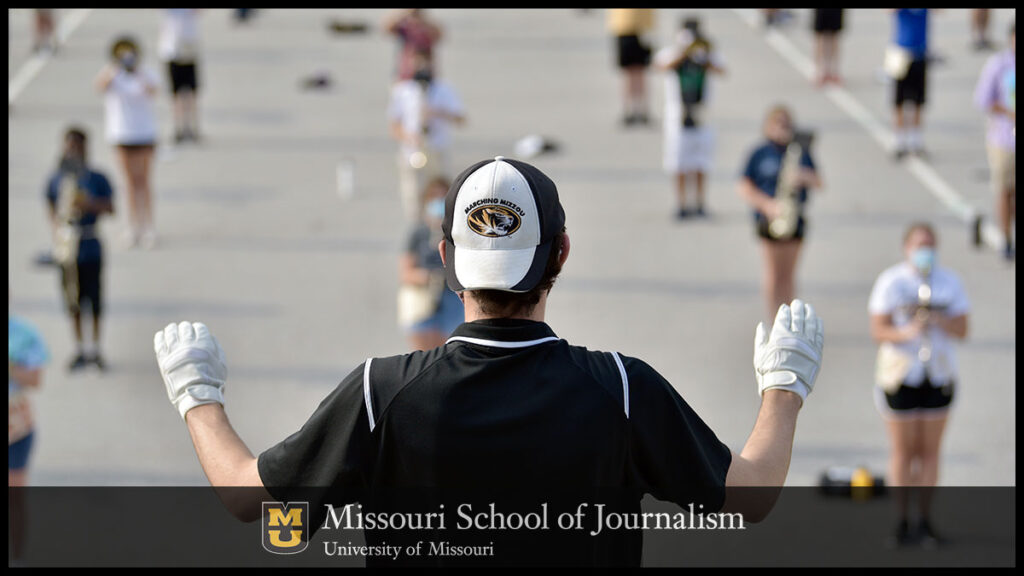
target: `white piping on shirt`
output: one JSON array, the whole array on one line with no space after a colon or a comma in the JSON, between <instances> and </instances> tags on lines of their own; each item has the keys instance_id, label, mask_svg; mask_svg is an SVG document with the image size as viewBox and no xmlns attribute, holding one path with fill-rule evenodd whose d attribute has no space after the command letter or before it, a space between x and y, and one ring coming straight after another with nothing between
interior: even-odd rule
<instances>
[{"instance_id":1,"label":"white piping on shirt","mask_svg":"<svg viewBox=\"0 0 1024 576\"><path fill-rule=\"evenodd\" d=\"M628 378L619 354L616 352L612 352L613 357L619 370L623 385L623 393L624 407L626 418L629 419L629 389Z\"/></svg>"},{"instance_id":2,"label":"white piping on shirt","mask_svg":"<svg viewBox=\"0 0 1024 576\"><path fill-rule=\"evenodd\" d=\"M551 341L557 341L561 339L553 336L530 341L512 342L495 341L468 337L457 336L447 339L446 344L455 341L461 341L474 344L502 348L520 348L527 347Z\"/></svg>"},{"instance_id":3,"label":"white piping on shirt","mask_svg":"<svg viewBox=\"0 0 1024 576\"><path fill-rule=\"evenodd\" d=\"M368 358L364 366L363 385L364 399L368 416L370 430L372 433L375 427L375 422L371 399L370 386L370 381L369 381L372 358Z\"/></svg>"}]
</instances>

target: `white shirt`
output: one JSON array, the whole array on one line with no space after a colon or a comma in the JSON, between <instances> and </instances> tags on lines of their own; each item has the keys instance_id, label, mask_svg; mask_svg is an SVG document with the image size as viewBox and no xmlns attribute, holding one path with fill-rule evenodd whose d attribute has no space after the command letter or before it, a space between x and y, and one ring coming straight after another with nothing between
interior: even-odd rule
<instances>
[{"instance_id":1,"label":"white shirt","mask_svg":"<svg viewBox=\"0 0 1024 576\"><path fill-rule=\"evenodd\" d=\"M894 327L902 327L910 323L918 302L918 289L925 282L911 264L904 262L887 269L880 274L875 283L870 298L868 308L871 315L891 315ZM945 307L943 314L947 316L959 316L969 313L969 303L959 277L949 269L936 266L931 275L931 302L933 307ZM927 364L927 373L933 386L945 385L957 376L957 366L952 339L937 327L933 326L928 330L932 351L931 357ZM912 359L912 365L904 384L913 387L921 385L925 376L925 364L920 361L918 354L922 343L920 338L894 345Z\"/></svg>"},{"instance_id":2,"label":"white shirt","mask_svg":"<svg viewBox=\"0 0 1024 576\"><path fill-rule=\"evenodd\" d=\"M155 72L147 68L139 67L134 74L129 74L122 69L118 70L107 88L105 95L105 131L108 142L115 144L154 144L157 139L157 120L155 110L155 97L146 92L146 86L159 87L159 79Z\"/></svg>"},{"instance_id":3,"label":"white shirt","mask_svg":"<svg viewBox=\"0 0 1024 576\"><path fill-rule=\"evenodd\" d=\"M199 36L198 9L166 9L160 27L158 47L158 55L162 61L194 62L197 55Z\"/></svg>"},{"instance_id":4,"label":"white shirt","mask_svg":"<svg viewBox=\"0 0 1024 576\"><path fill-rule=\"evenodd\" d=\"M400 121L404 131L411 133L421 133L422 106L424 102L424 95L418 82L410 79L396 83L393 87L387 115L391 121ZM426 103L433 111L462 116L464 113L462 102L453 88L449 84L435 79L430 85L426 95ZM445 118L439 118L435 116L429 120L427 142L430 147L436 150L447 150L451 144L452 122ZM403 153L411 153L416 151L403 144Z\"/></svg>"}]
</instances>

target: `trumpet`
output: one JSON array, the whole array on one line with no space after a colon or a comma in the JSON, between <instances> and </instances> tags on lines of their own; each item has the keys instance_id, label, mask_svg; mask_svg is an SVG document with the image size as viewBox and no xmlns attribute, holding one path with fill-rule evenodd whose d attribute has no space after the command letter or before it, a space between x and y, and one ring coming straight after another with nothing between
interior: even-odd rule
<instances>
[{"instance_id":1,"label":"trumpet","mask_svg":"<svg viewBox=\"0 0 1024 576\"><path fill-rule=\"evenodd\" d=\"M801 211L799 199L800 188L797 177L801 168L800 161L805 149L809 147L812 138L811 133L795 133L793 139L787 147L782 160L775 197L780 207L780 213L768 223L768 231L772 238L779 239L788 239L794 236L798 228Z\"/></svg>"}]
</instances>

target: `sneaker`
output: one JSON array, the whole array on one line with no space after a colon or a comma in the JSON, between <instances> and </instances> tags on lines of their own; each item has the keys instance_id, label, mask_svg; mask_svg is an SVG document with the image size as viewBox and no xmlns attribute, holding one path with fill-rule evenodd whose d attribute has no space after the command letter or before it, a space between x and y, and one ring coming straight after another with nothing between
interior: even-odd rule
<instances>
[{"instance_id":1,"label":"sneaker","mask_svg":"<svg viewBox=\"0 0 1024 576\"><path fill-rule=\"evenodd\" d=\"M89 361L83 353L78 353L72 360L69 364L68 369L70 371L75 371L83 368L88 365Z\"/></svg>"},{"instance_id":2,"label":"sneaker","mask_svg":"<svg viewBox=\"0 0 1024 576\"><path fill-rule=\"evenodd\" d=\"M922 547L930 549L935 549L941 547L947 543L946 539L936 534L930 523L927 519L921 519L918 525L917 533L917 537Z\"/></svg>"},{"instance_id":3,"label":"sneaker","mask_svg":"<svg viewBox=\"0 0 1024 576\"><path fill-rule=\"evenodd\" d=\"M705 211L703 206L698 206L694 214L698 217L705 217L708 215Z\"/></svg>"},{"instance_id":4,"label":"sneaker","mask_svg":"<svg viewBox=\"0 0 1024 576\"><path fill-rule=\"evenodd\" d=\"M151 228L142 233L140 239L139 244L143 249L148 250L153 249L156 245L157 241L157 237L155 231Z\"/></svg>"},{"instance_id":5,"label":"sneaker","mask_svg":"<svg viewBox=\"0 0 1024 576\"><path fill-rule=\"evenodd\" d=\"M88 359L90 363L97 367L101 372L106 370L106 365L101 355L97 352Z\"/></svg>"},{"instance_id":6,"label":"sneaker","mask_svg":"<svg viewBox=\"0 0 1024 576\"><path fill-rule=\"evenodd\" d=\"M1006 245L1003 251L1003 258L1007 261L1012 263L1015 259L1015 251L1012 245Z\"/></svg>"},{"instance_id":7,"label":"sneaker","mask_svg":"<svg viewBox=\"0 0 1024 576\"><path fill-rule=\"evenodd\" d=\"M928 152L923 148L917 148L912 151L914 155L922 160L927 160L929 156Z\"/></svg>"},{"instance_id":8,"label":"sneaker","mask_svg":"<svg viewBox=\"0 0 1024 576\"><path fill-rule=\"evenodd\" d=\"M681 208L677 211L676 218L681 220L687 218L692 215L691 214L691 213L688 209L684 208Z\"/></svg>"},{"instance_id":9,"label":"sneaker","mask_svg":"<svg viewBox=\"0 0 1024 576\"><path fill-rule=\"evenodd\" d=\"M123 244L125 247L130 249L138 247L140 239L139 235L137 231L131 228L128 228L123 231L122 240Z\"/></svg>"},{"instance_id":10,"label":"sneaker","mask_svg":"<svg viewBox=\"0 0 1024 576\"><path fill-rule=\"evenodd\" d=\"M908 155L909 151L905 148L897 148L894 153L894 158L896 161L900 161L904 159Z\"/></svg>"}]
</instances>

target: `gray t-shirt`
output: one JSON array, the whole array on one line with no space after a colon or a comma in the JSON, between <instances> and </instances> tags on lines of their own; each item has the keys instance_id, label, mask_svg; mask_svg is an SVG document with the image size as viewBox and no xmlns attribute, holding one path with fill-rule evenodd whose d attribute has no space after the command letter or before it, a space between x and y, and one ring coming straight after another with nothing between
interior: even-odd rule
<instances>
[{"instance_id":1,"label":"gray t-shirt","mask_svg":"<svg viewBox=\"0 0 1024 576\"><path fill-rule=\"evenodd\" d=\"M437 269L443 269L443 264L438 249L438 245L444 235L439 226L433 230L424 223L419 223L410 232L406 246L406 253L414 255L416 267L432 270Z\"/></svg>"}]
</instances>

